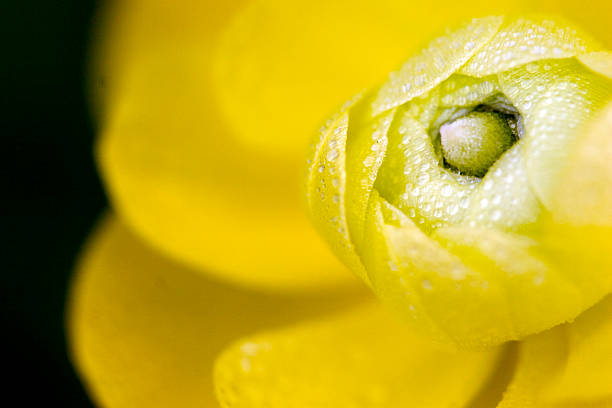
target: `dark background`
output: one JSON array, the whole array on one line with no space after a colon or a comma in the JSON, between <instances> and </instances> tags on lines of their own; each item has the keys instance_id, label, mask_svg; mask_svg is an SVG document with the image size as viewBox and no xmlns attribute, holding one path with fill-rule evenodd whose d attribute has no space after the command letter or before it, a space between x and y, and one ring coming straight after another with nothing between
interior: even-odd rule
<instances>
[{"instance_id":1,"label":"dark background","mask_svg":"<svg viewBox=\"0 0 612 408\"><path fill-rule=\"evenodd\" d=\"M86 73L87 50L93 18L99 4L89 0L0 0L0 82L1 86L0 129L2 133L1 166L1 218L5 244L0 245L2 253L1 288L1 312L2 370L9 380L2 380L2 405L9 406L31 406L92 407L67 357L64 330L64 306L66 291L75 257L106 203L92 157L95 128L89 112L84 88Z\"/></svg>"}]
</instances>

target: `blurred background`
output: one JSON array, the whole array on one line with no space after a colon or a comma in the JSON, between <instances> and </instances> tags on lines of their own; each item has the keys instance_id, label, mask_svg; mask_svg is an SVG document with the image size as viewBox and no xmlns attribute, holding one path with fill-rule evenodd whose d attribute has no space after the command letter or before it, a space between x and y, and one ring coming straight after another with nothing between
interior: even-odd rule
<instances>
[{"instance_id":1,"label":"blurred background","mask_svg":"<svg viewBox=\"0 0 612 408\"><path fill-rule=\"evenodd\" d=\"M0 69L2 86L0 116L3 141L2 156L2 230L4 234L2 279L2 324L3 352L6 356L3 370L8 379L3 381L3 400L19 401L18 406L92 407L67 357L63 318L65 295L75 257L106 203L92 158L94 128L89 112L84 89L87 53L91 27L98 4L90 0L3 0L0 4L2 51Z\"/></svg>"}]
</instances>

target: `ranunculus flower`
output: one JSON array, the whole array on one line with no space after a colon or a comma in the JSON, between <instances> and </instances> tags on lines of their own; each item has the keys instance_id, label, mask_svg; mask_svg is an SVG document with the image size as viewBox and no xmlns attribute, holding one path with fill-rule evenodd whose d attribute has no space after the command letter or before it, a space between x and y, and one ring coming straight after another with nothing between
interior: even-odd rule
<instances>
[{"instance_id":1,"label":"ranunculus flower","mask_svg":"<svg viewBox=\"0 0 612 408\"><path fill-rule=\"evenodd\" d=\"M501 5L484 2L429 4L396 1L293 1L168 2L161 0L128 0L115 3L104 11L93 66L92 96L100 124L99 163L114 207L88 245L77 270L68 314L74 361L95 402L107 407L214 406L213 365L217 398L224 407L603 407L612 405L612 307L609 266L612 189L611 155L612 106L605 107L608 78L612 70L605 48L612 46L607 5L511 1ZM415 117L405 133L414 137L424 123L447 139L459 119L480 120L497 136L505 126L532 132L531 111L579 129L567 137L555 127L548 132L555 145L533 162L521 151L525 169L501 166L502 159L537 137L512 130L487 159L451 153L456 144L439 142L449 166L473 178L475 202L496 199L485 190L490 165L505 169L490 189L504 195L504 205L486 212L448 200L444 180L430 188L429 197L446 197L431 203L401 201L415 175L436 175L405 161L428 158L400 144L399 111ZM462 37L447 31L448 53L423 54L422 62L394 76L377 92L365 94L327 126L338 141L325 140L324 163L312 159L310 171L316 178L309 203L316 222L347 264L404 317L437 311L410 324L397 320L326 251L300 207L301 166L308 141L331 112L361 89L377 85L442 29L477 16L530 11L561 13L583 23L606 47L579 42L563 23L536 39L516 38L537 57L529 61L504 54L469 65L514 19L487 18L484 31L467 30ZM554 116L527 107L525 95L550 106ZM452 109L476 102L479 115L453 114ZM496 81L506 98L492 104L488 93ZM490 347L477 351L439 345L444 338L461 346ZM431 105L451 110L438 122ZM571 93L545 93L577 82ZM453 68L443 73L430 70L443 65ZM449 218L436 217L436 210L446 211ZM359 133L343 134L355 124ZM343 202L345 214L333 207ZM396 148L383 158L378 152ZM500 49L514 46L501 41Z\"/></svg>"}]
</instances>

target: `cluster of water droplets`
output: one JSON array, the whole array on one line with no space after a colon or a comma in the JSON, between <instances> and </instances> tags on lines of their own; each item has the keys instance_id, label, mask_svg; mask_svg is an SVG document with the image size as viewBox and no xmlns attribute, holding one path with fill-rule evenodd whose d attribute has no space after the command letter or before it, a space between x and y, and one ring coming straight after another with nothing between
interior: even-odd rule
<instances>
[{"instance_id":1,"label":"cluster of water droplets","mask_svg":"<svg viewBox=\"0 0 612 408\"><path fill-rule=\"evenodd\" d=\"M454 31L435 39L418 54L405 63L399 71L390 74L389 79L382 87L373 105L373 114L378 114L384 111L400 105L431 90L468 61L478 49L488 42L499 29L503 21L503 17L488 17L473 20Z\"/></svg>"},{"instance_id":2,"label":"cluster of water droplets","mask_svg":"<svg viewBox=\"0 0 612 408\"><path fill-rule=\"evenodd\" d=\"M469 62L457 72L464 74L479 77L496 74L536 60L568 58L587 52L588 44L574 29L567 28L549 20L525 19L520 18L501 29L498 34L471 58Z\"/></svg>"}]
</instances>

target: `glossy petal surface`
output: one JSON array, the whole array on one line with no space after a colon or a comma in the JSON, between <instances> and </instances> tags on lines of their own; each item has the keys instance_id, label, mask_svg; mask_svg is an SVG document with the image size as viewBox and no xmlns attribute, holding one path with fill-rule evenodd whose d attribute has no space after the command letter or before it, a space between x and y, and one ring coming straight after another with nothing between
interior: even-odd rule
<instances>
[{"instance_id":1,"label":"glossy petal surface","mask_svg":"<svg viewBox=\"0 0 612 408\"><path fill-rule=\"evenodd\" d=\"M437 408L473 406L469 403L480 401L479 393L488 387L494 388L493 372L505 369L505 348L481 353L445 352L420 341L405 327L397 323L378 305L370 304L315 322L302 324L276 331L263 333L240 341L226 350L216 363L215 380L220 403L224 408L329 407L433 407Z\"/></svg>"},{"instance_id":2,"label":"glossy petal surface","mask_svg":"<svg viewBox=\"0 0 612 408\"><path fill-rule=\"evenodd\" d=\"M603 408L612 406L612 329L612 297L608 297L599 304L586 312L574 322L528 338L520 344L517 371L498 408L528 408L535 407L550 408L554 407L575 408Z\"/></svg>"},{"instance_id":3,"label":"glossy petal surface","mask_svg":"<svg viewBox=\"0 0 612 408\"><path fill-rule=\"evenodd\" d=\"M359 300L364 294L342 292L322 293L308 297L271 296L236 288L205 278L202 274L185 268L161 256L137 239L116 219L109 217L101 225L88 244L72 286L68 314L68 328L70 336L72 357L95 402L101 406L116 408L161 407L216 407L211 378L213 361L222 348L237 338L266 327L275 327L340 309Z\"/></svg>"}]
</instances>

